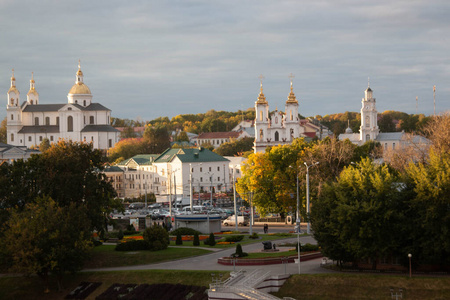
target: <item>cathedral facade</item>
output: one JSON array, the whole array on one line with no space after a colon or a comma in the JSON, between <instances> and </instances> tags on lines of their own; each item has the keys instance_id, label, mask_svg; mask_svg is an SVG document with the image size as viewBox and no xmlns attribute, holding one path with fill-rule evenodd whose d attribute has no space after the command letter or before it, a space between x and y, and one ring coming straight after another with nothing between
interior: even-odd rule
<instances>
[{"instance_id":1,"label":"cathedral facade","mask_svg":"<svg viewBox=\"0 0 450 300\"><path fill-rule=\"evenodd\" d=\"M290 92L285 103L285 112L276 110L269 114L269 105L263 92L262 81L260 87L260 92L255 103L255 118L254 125L255 131L254 152L264 152L267 147L290 144L292 143L294 139L302 137L311 138L317 137L322 138L328 135L328 129L326 128L325 133L323 130L325 127L319 124L314 124L308 120L301 120L299 116L299 104L293 91L292 79L290 85Z\"/></svg>"},{"instance_id":2,"label":"cathedral facade","mask_svg":"<svg viewBox=\"0 0 450 300\"><path fill-rule=\"evenodd\" d=\"M27 100L20 104L20 93L16 86L16 81L14 75L14 69L11 79L11 86L7 94L7 143L11 145L28 147L37 146L46 138L52 143L56 142L60 139L92 143L95 149L107 150L115 145L119 138L119 131L110 126L111 110L98 103L91 102L93 97L89 88L83 81L84 77L79 64L75 82L69 92L67 103L59 104L39 104L39 95L36 90L33 73L30 82L30 89L27 94Z\"/></svg>"}]
</instances>

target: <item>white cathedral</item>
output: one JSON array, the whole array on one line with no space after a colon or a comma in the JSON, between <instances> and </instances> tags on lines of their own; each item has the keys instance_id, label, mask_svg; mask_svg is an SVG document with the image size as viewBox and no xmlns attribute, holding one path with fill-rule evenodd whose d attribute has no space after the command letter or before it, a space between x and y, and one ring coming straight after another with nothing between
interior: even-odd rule
<instances>
[{"instance_id":1,"label":"white cathedral","mask_svg":"<svg viewBox=\"0 0 450 300\"><path fill-rule=\"evenodd\" d=\"M39 95L35 88L33 73L30 82L30 89L27 95L27 100L20 104L20 94L17 88L13 70L11 81L11 86L7 94L7 143L11 145L28 147L37 146L46 138L52 143L56 142L60 139L92 143L95 149L107 150L115 145L119 138L119 131L110 125L111 110L98 103L93 103L91 91L83 81L83 74L79 63L75 83L67 94L68 102L63 104L39 104Z\"/></svg>"}]
</instances>

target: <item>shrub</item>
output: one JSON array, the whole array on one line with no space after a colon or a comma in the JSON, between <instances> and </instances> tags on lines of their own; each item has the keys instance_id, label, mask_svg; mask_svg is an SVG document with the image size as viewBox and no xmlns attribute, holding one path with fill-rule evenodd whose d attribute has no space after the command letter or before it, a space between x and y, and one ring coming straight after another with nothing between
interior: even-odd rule
<instances>
[{"instance_id":1,"label":"shrub","mask_svg":"<svg viewBox=\"0 0 450 300\"><path fill-rule=\"evenodd\" d=\"M317 251L319 250L319 246L317 245L313 245L309 243L306 244L302 245L301 246L301 252ZM296 252L298 252L298 245L296 245Z\"/></svg>"},{"instance_id":2,"label":"shrub","mask_svg":"<svg viewBox=\"0 0 450 300\"><path fill-rule=\"evenodd\" d=\"M210 247L211 246L215 246L216 243L214 233L210 233L209 240L208 238L209 242Z\"/></svg>"},{"instance_id":3,"label":"shrub","mask_svg":"<svg viewBox=\"0 0 450 300\"><path fill-rule=\"evenodd\" d=\"M118 251L132 251L145 250L149 250L149 244L147 241L143 240L132 240L132 241L121 243L117 245L116 244L115 250Z\"/></svg>"},{"instance_id":4,"label":"shrub","mask_svg":"<svg viewBox=\"0 0 450 300\"><path fill-rule=\"evenodd\" d=\"M251 239L258 239L259 237L257 233L255 231L253 234L248 237Z\"/></svg>"},{"instance_id":5,"label":"shrub","mask_svg":"<svg viewBox=\"0 0 450 300\"><path fill-rule=\"evenodd\" d=\"M126 231L136 231L134 226L131 224L130 223L127 227Z\"/></svg>"},{"instance_id":6,"label":"shrub","mask_svg":"<svg viewBox=\"0 0 450 300\"><path fill-rule=\"evenodd\" d=\"M157 225L153 225L145 230L143 234L143 237L146 242L148 242L149 246L149 250L155 251L158 250L163 250L167 248L170 242L168 232L161 226Z\"/></svg>"},{"instance_id":7,"label":"shrub","mask_svg":"<svg viewBox=\"0 0 450 300\"><path fill-rule=\"evenodd\" d=\"M129 231L131 230L126 230L122 233L127 236L128 235L132 235L138 233L134 230Z\"/></svg>"},{"instance_id":8,"label":"shrub","mask_svg":"<svg viewBox=\"0 0 450 300\"><path fill-rule=\"evenodd\" d=\"M236 252L232 255L235 257L243 257L248 256L248 253L243 252L241 244L237 244L236 247Z\"/></svg>"},{"instance_id":9,"label":"shrub","mask_svg":"<svg viewBox=\"0 0 450 300\"><path fill-rule=\"evenodd\" d=\"M117 238L120 240L122 240L124 236L124 234L122 230L119 230L118 235L117 233Z\"/></svg>"},{"instance_id":10,"label":"shrub","mask_svg":"<svg viewBox=\"0 0 450 300\"><path fill-rule=\"evenodd\" d=\"M94 239L93 242L94 247L95 247L99 246L103 244L101 241L97 240Z\"/></svg>"},{"instance_id":11,"label":"shrub","mask_svg":"<svg viewBox=\"0 0 450 300\"><path fill-rule=\"evenodd\" d=\"M176 236L176 240L175 244L177 245L181 245L183 244L182 239L182 237L180 233L179 232Z\"/></svg>"},{"instance_id":12,"label":"shrub","mask_svg":"<svg viewBox=\"0 0 450 300\"><path fill-rule=\"evenodd\" d=\"M238 242L243 240L244 236L245 235L232 235L225 237L225 241L228 242Z\"/></svg>"},{"instance_id":13,"label":"shrub","mask_svg":"<svg viewBox=\"0 0 450 300\"><path fill-rule=\"evenodd\" d=\"M193 246L199 246L200 244L199 237L198 233L195 233L194 236L193 242Z\"/></svg>"},{"instance_id":14,"label":"shrub","mask_svg":"<svg viewBox=\"0 0 450 300\"><path fill-rule=\"evenodd\" d=\"M194 235L195 233L200 234L200 232L194 229L189 228L185 227L182 227L172 231L171 234L174 235L178 235L176 234L180 233L180 235Z\"/></svg>"}]
</instances>

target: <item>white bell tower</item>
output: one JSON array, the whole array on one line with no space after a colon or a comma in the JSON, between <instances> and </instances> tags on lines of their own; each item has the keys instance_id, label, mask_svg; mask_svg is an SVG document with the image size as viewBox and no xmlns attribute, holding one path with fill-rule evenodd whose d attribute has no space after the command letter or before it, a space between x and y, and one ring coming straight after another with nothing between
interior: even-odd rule
<instances>
[{"instance_id":1,"label":"white bell tower","mask_svg":"<svg viewBox=\"0 0 450 300\"><path fill-rule=\"evenodd\" d=\"M264 142L268 138L269 118L269 106L263 93L262 79L264 78L261 74L260 79L261 79L260 88L260 92L256 102L255 103L255 144L254 142L255 151L256 153L256 146L257 142L260 143Z\"/></svg>"},{"instance_id":2,"label":"white bell tower","mask_svg":"<svg viewBox=\"0 0 450 300\"><path fill-rule=\"evenodd\" d=\"M7 105L7 143L13 145L20 145L18 138L18 132L21 127L21 118L20 97L20 93L16 87L16 82L14 74L14 69L12 70L11 85L8 91L7 96L8 100Z\"/></svg>"},{"instance_id":3,"label":"white bell tower","mask_svg":"<svg viewBox=\"0 0 450 300\"><path fill-rule=\"evenodd\" d=\"M379 128L377 124L377 119L376 100L373 96L373 93L369 82L368 87L365 91L365 98L362 99L361 118L360 137L361 145L370 140L375 140L379 133Z\"/></svg>"}]
</instances>

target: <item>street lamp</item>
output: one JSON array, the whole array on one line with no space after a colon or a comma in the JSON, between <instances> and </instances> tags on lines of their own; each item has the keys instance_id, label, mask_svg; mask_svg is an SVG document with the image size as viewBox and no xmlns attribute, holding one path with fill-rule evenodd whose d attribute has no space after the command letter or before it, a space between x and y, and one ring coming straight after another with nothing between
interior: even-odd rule
<instances>
[{"instance_id":1,"label":"street lamp","mask_svg":"<svg viewBox=\"0 0 450 300\"><path fill-rule=\"evenodd\" d=\"M210 190L210 205L213 206L213 195L212 197L213 189L213 179L214 173L212 173L208 172L208 173L210 176L210 185L211 183Z\"/></svg>"},{"instance_id":2,"label":"street lamp","mask_svg":"<svg viewBox=\"0 0 450 300\"><path fill-rule=\"evenodd\" d=\"M297 257L298 263L298 274L302 273L301 272L300 261L300 253L301 249L299 236L300 234L300 219L299 206L300 208L299 199L299 176L298 167L296 167L296 198L297 202L296 215L296 223L295 230L297 233L297 239L298 255L298 259ZM293 167L291 166L290 166L291 168Z\"/></svg>"},{"instance_id":3,"label":"street lamp","mask_svg":"<svg viewBox=\"0 0 450 300\"><path fill-rule=\"evenodd\" d=\"M310 234L310 222L309 218L310 208L310 204L309 185L309 167L319 164L319 162L316 162L308 166L308 165L305 161L304 164L306 167L307 172L306 177L307 190L306 191L307 204L306 204L307 222L307 234Z\"/></svg>"},{"instance_id":4,"label":"street lamp","mask_svg":"<svg viewBox=\"0 0 450 300\"><path fill-rule=\"evenodd\" d=\"M410 253L408 254L409 262L409 274L410 278L412 277L412 273L411 262L412 254Z\"/></svg>"},{"instance_id":5,"label":"street lamp","mask_svg":"<svg viewBox=\"0 0 450 300\"><path fill-rule=\"evenodd\" d=\"M189 179L190 183L190 211L193 212L193 192L192 181L193 183L192 174L192 165L193 164L189 163L189 167L190 181ZM199 163L199 165L202 165L202 163Z\"/></svg>"},{"instance_id":6,"label":"street lamp","mask_svg":"<svg viewBox=\"0 0 450 300\"><path fill-rule=\"evenodd\" d=\"M234 205L235 223L235 230L238 231L238 220L237 211L236 194L235 176L235 168L238 166L233 166L233 189Z\"/></svg>"}]
</instances>

